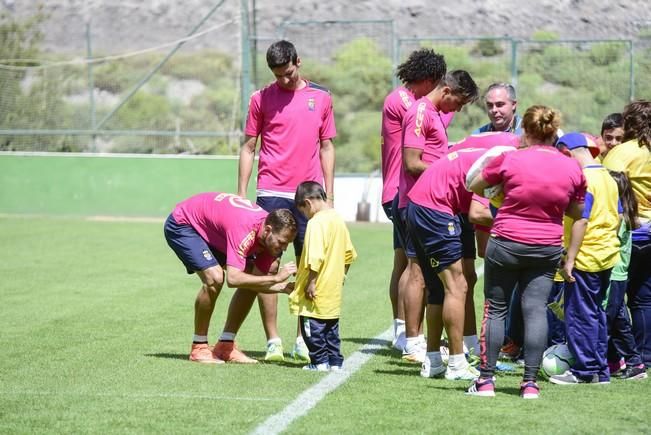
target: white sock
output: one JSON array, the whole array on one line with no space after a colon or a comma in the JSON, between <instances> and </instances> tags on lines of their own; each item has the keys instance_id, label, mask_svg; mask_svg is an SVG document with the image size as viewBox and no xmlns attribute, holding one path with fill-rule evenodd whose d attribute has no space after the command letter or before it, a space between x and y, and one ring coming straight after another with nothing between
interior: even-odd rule
<instances>
[{"instance_id":1,"label":"white sock","mask_svg":"<svg viewBox=\"0 0 651 435\"><path fill-rule=\"evenodd\" d=\"M454 370L458 370L462 369L467 365L467 361L464 354L462 353L463 354L450 355L449 358L448 363L448 367L449 367Z\"/></svg>"},{"instance_id":2,"label":"white sock","mask_svg":"<svg viewBox=\"0 0 651 435\"><path fill-rule=\"evenodd\" d=\"M418 337L407 337L406 339L405 352L408 353L412 353L418 347L418 343L422 340Z\"/></svg>"},{"instance_id":3,"label":"white sock","mask_svg":"<svg viewBox=\"0 0 651 435\"><path fill-rule=\"evenodd\" d=\"M278 345L282 344L282 342L280 338L279 337L276 337L272 338L267 341L267 345L275 344Z\"/></svg>"},{"instance_id":4,"label":"white sock","mask_svg":"<svg viewBox=\"0 0 651 435\"><path fill-rule=\"evenodd\" d=\"M400 334L405 332L405 321L401 319L394 319L394 337L396 337L397 338Z\"/></svg>"},{"instance_id":5,"label":"white sock","mask_svg":"<svg viewBox=\"0 0 651 435\"><path fill-rule=\"evenodd\" d=\"M304 340L302 336L303 335L300 335L296 337L295 343L296 345L300 345L304 344Z\"/></svg>"},{"instance_id":6,"label":"white sock","mask_svg":"<svg viewBox=\"0 0 651 435\"><path fill-rule=\"evenodd\" d=\"M477 335L473 335L469 336L464 336L463 339L464 343L468 349L472 349L475 356L479 356L480 354L480 348L478 339Z\"/></svg>"},{"instance_id":7,"label":"white sock","mask_svg":"<svg viewBox=\"0 0 651 435\"><path fill-rule=\"evenodd\" d=\"M207 343L208 341L207 336L205 335L198 335L194 334L193 339L193 343Z\"/></svg>"},{"instance_id":8,"label":"white sock","mask_svg":"<svg viewBox=\"0 0 651 435\"><path fill-rule=\"evenodd\" d=\"M439 366L443 364L441 356L441 353L438 351L433 351L431 352L427 352L426 355L427 357L434 366Z\"/></svg>"},{"instance_id":9,"label":"white sock","mask_svg":"<svg viewBox=\"0 0 651 435\"><path fill-rule=\"evenodd\" d=\"M426 339L424 335L425 334L419 334L421 335L417 335L419 336L417 337L420 342L422 342L426 341Z\"/></svg>"},{"instance_id":10,"label":"white sock","mask_svg":"<svg viewBox=\"0 0 651 435\"><path fill-rule=\"evenodd\" d=\"M234 341L235 339L236 334L235 333L227 332L223 332L220 337L219 340L220 341Z\"/></svg>"}]
</instances>

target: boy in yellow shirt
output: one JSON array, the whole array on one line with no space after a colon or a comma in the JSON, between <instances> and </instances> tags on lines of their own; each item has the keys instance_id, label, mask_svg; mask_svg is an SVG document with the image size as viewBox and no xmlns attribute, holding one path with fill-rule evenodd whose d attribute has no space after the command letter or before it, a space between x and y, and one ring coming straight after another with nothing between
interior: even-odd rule
<instances>
[{"instance_id":1,"label":"boy in yellow shirt","mask_svg":"<svg viewBox=\"0 0 651 435\"><path fill-rule=\"evenodd\" d=\"M303 250L298 266L295 290L289 295L290 312L298 316L302 336L309 350L311 364L304 366L304 370L321 371L336 371L342 369L343 357L340 351L339 324L343 285L348 268L357 257L347 228L341 216L328 204L325 191L320 184L310 181L299 184L294 198L296 206L308 219Z\"/></svg>"}]
</instances>

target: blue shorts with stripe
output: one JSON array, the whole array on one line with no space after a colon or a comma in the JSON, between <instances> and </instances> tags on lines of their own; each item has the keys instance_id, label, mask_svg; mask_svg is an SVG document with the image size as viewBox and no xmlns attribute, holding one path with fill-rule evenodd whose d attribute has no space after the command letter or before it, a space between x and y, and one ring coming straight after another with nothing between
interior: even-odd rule
<instances>
[{"instance_id":1,"label":"blue shorts with stripe","mask_svg":"<svg viewBox=\"0 0 651 435\"><path fill-rule=\"evenodd\" d=\"M431 295L427 299L442 303L443 297L443 287L438 277L438 273L462 258L461 225L458 217L417 205L410 202L407 208L407 219L408 229L414 242L418 258L428 290L432 293L442 293Z\"/></svg>"},{"instance_id":2,"label":"blue shorts with stripe","mask_svg":"<svg viewBox=\"0 0 651 435\"><path fill-rule=\"evenodd\" d=\"M382 204L383 209L388 219L392 221L393 233L393 249L402 249L402 246L398 232L397 226L394 220L394 211L398 209L393 207L396 200L394 197L394 200Z\"/></svg>"},{"instance_id":3,"label":"blue shorts with stripe","mask_svg":"<svg viewBox=\"0 0 651 435\"><path fill-rule=\"evenodd\" d=\"M226 263L226 255L220 251L211 248L201 236L196 232L192 226L178 224L170 214L164 225L164 234L167 242L170 247L185 266L188 274L191 274L197 271L201 271L219 264L224 267Z\"/></svg>"}]
</instances>

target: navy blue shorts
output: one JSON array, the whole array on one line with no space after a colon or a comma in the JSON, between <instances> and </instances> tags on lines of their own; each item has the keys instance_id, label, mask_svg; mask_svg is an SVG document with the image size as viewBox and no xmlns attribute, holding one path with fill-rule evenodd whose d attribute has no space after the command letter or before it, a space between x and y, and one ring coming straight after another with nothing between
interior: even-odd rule
<instances>
[{"instance_id":1,"label":"navy blue shorts","mask_svg":"<svg viewBox=\"0 0 651 435\"><path fill-rule=\"evenodd\" d=\"M462 258L467 259L476 259L476 247L475 232L474 225L469 221L468 214L463 213L458 215L461 227Z\"/></svg>"},{"instance_id":2,"label":"navy blue shorts","mask_svg":"<svg viewBox=\"0 0 651 435\"><path fill-rule=\"evenodd\" d=\"M278 209L289 209L296 220L297 226L297 235L293 242L295 255L297 259L300 259L303 247L305 234L307 223L307 218L296 208L294 200L280 197L265 196L256 198L256 203L267 212L271 212Z\"/></svg>"},{"instance_id":3,"label":"navy blue shorts","mask_svg":"<svg viewBox=\"0 0 651 435\"><path fill-rule=\"evenodd\" d=\"M181 225L177 223L171 214L167 219L164 225L164 234L167 242L170 247L185 266L188 274L192 274L196 271L202 271L210 267L214 267L218 264L224 267L226 262L226 255L218 250L212 249L200 235L189 225Z\"/></svg>"},{"instance_id":4,"label":"navy blue shorts","mask_svg":"<svg viewBox=\"0 0 651 435\"><path fill-rule=\"evenodd\" d=\"M393 233L393 249L402 249L402 247L398 233L398 230L394 221L394 214L393 201L392 201L381 204L387 217L392 221Z\"/></svg>"},{"instance_id":5,"label":"navy blue shorts","mask_svg":"<svg viewBox=\"0 0 651 435\"><path fill-rule=\"evenodd\" d=\"M394 212L394 226L396 227L399 240L401 246L404 250L407 257L412 258L416 258L416 252L410 235L407 228L406 216L407 212L407 208L397 208L398 201L397 196L394 199L392 209Z\"/></svg>"},{"instance_id":6,"label":"navy blue shorts","mask_svg":"<svg viewBox=\"0 0 651 435\"><path fill-rule=\"evenodd\" d=\"M410 202L407 208L407 218L408 228L417 250L417 255L429 293L434 293L428 295L428 303L436 303L443 300L444 289L438 277L438 273L462 258L461 227L458 216L454 216L414 204Z\"/></svg>"}]
</instances>

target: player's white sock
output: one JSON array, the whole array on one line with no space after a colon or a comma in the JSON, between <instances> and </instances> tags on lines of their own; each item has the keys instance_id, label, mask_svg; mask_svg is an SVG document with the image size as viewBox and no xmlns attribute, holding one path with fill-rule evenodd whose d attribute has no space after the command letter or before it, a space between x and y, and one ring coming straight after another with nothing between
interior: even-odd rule
<instances>
[{"instance_id":1,"label":"player's white sock","mask_svg":"<svg viewBox=\"0 0 651 435\"><path fill-rule=\"evenodd\" d=\"M463 339L464 343L469 350L472 349L473 353L475 356L479 356L480 352L479 343L477 335L473 335L469 336L464 336Z\"/></svg>"},{"instance_id":2,"label":"player's white sock","mask_svg":"<svg viewBox=\"0 0 651 435\"><path fill-rule=\"evenodd\" d=\"M227 332L223 332L220 337L219 340L220 341L234 341L235 339L236 334L235 333Z\"/></svg>"},{"instance_id":3,"label":"player's white sock","mask_svg":"<svg viewBox=\"0 0 651 435\"><path fill-rule=\"evenodd\" d=\"M426 356L430 361L432 366L439 366L443 364L443 363L440 351L431 351L433 352L428 352L427 351Z\"/></svg>"},{"instance_id":4,"label":"player's white sock","mask_svg":"<svg viewBox=\"0 0 651 435\"><path fill-rule=\"evenodd\" d=\"M400 334L405 332L405 321L401 319L396 318L395 320L394 318L394 337L396 337L397 338Z\"/></svg>"},{"instance_id":5,"label":"player's white sock","mask_svg":"<svg viewBox=\"0 0 651 435\"><path fill-rule=\"evenodd\" d=\"M417 351L419 342L421 341L421 337L407 337L406 339L405 352L409 354L413 353Z\"/></svg>"},{"instance_id":6,"label":"player's white sock","mask_svg":"<svg viewBox=\"0 0 651 435\"><path fill-rule=\"evenodd\" d=\"M449 358L448 363L448 367L453 370L460 370L462 369L468 364L464 354L462 353L463 354L450 355Z\"/></svg>"},{"instance_id":7,"label":"player's white sock","mask_svg":"<svg viewBox=\"0 0 651 435\"><path fill-rule=\"evenodd\" d=\"M206 335L198 335L194 334L193 339L193 343L206 343L208 342L207 337Z\"/></svg>"},{"instance_id":8,"label":"player's white sock","mask_svg":"<svg viewBox=\"0 0 651 435\"><path fill-rule=\"evenodd\" d=\"M296 345L300 345L304 344L304 340L302 336L303 335L300 335L296 337L295 343Z\"/></svg>"},{"instance_id":9,"label":"player's white sock","mask_svg":"<svg viewBox=\"0 0 651 435\"><path fill-rule=\"evenodd\" d=\"M275 338L272 338L267 341L267 345L275 344L278 345L282 344L282 340L278 337L273 337Z\"/></svg>"},{"instance_id":10,"label":"player's white sock","mask_svg":"<svg viewBox=\"0 0 651 435\"><path fill-rule=\"evenodd\" d=\"M426 339L424 335L425 334L419 334L421 335L417 335L419 336L417 337L420 342L422 342L426 341Z\"/></svg>"}]
</instances>

